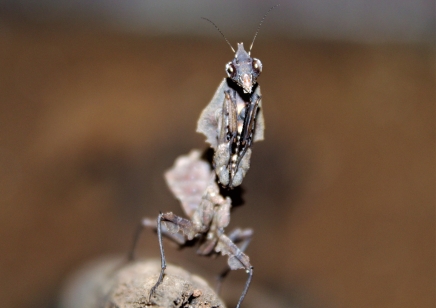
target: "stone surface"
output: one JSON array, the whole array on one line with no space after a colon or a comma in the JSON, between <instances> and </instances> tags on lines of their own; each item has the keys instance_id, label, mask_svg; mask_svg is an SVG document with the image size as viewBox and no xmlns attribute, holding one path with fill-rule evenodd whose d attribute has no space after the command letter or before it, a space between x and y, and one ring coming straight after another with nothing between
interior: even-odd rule
<instances>
[{"instance_id":1,"label":"stone surface","mask_svg":"<svg viewBox=\"0 0 436 308\"><path fill-rule=\"evenodd\" d=\"M148 302L150 290L159 277L160 261L139 261L127 263L121 259L110 258L94 261L83 268L72 277L62 293L59 308L110 308L114 307L121 308L144 308L148 307L161 308L213 308L225 308L224 303L217 297L215 293L202 278L191 274L182 268L168 264L163 281L158 287L151 299L152 305Z\"/></svg>"}]
</instances>

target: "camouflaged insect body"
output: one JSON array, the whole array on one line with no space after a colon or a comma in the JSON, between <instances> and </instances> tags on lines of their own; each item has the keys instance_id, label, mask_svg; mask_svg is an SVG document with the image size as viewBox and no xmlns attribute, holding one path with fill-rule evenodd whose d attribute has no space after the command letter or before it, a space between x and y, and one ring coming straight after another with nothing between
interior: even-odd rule
<instances>
[{"instance_id":1,"label":"camouflaged insect body","mask_svg":"<svg viewBox=\"0 0 436 308\"><path fill-rule=\"evenodd\" d=\"M250 166L251 148L253 142L263 140L264 136L264 122L262 110L260 86L256 82L262 68L260 60L250 57L240 43L234 59L226 65L226 70L229 77L222 81L210 102L202 112L197 125L197 131L206 135L206 140L214 150L213 164L220 183L224 186L232 188L240 185Z\"/></svg>"}]
</instances>

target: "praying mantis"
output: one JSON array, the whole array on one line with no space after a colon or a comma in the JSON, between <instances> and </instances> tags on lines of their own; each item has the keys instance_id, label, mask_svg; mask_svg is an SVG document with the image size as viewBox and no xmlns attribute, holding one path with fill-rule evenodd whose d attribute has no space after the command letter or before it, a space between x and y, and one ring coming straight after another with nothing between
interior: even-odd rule
<instances>
[{"instance_id":1,"label":"praying mantis","mask_svg":"<svg viewBox=\"0 0 436 308\"><path fill-rule=\"evenodd\" d=\"M248 276L236 307L240 307L248 291L253 275L253 267L244 251L251 239L253 233L251 229L236 229L227 236L223 230L230 223L231 198L223 195L220 185L224 190L230 190L241 184L249 168L253 142L264 140L264 121L261 102L262 98L257 80L262 71L262 64L259 59L251 57L251 50L262 23L269 12L279 5L275 5L265 14L259 25L248 52L245 49L243 43L239 43L236 52L216 24L205 18L215 26L230 46L235 55L225 66L227 77L221 82L212 99L200 115L196 130L204 135L214 151L212 165L201 158L201 151L194 150L190 154L178 158L172 168L165 173L165 179L174 196L179 199L187 218L180 217L170 212L160 213L157 220L145 218L141 221L141 230L145 227L155 229L158 236L161 259L161 271L157 281L150 291L148 301L152 304L152 297L164 278L166 262L162 239L163 235L182 247L189 243L199 243L198 254L205 255L221 254L228 256L228 265L230 270L244 269ZM137 237L130 255L132 260Z\"/></svg>"}]
</instances>

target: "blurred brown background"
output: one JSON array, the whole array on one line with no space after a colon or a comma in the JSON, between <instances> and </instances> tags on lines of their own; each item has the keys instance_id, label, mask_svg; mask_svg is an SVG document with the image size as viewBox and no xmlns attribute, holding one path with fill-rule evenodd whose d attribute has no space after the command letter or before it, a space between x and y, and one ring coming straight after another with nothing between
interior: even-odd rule
<instances>
[{"instance_id":1,"label":"blurred brown background","mask_svg":"<svg viewBox=\"0 0 436 308\"><path fill-rule=\"evenodd\" d=\"M252 227L256 234L248 250L256 273L244 307L435 307L435 129L435 49L425 36L414 41L379 40L373 43L324 38L308 39L286 36L282 32L266 35L261 33L251 54L263 61L264 72L260 79L266 123L266 141L254 145L251 168L244 182L246 204L233 211L231 226ZM62 281L83 262L110 253L127 253L135 227L142 216L156 216L160 210L183 212L164 184L163 173L177 157L195 148L205 148L204 137L195 133L196 120L225 74L224 65L234 56L212 25L197 22L212 33L212 38L187 35L155 35L118 31L94 21L31 18L9 4L0 14L0 293L3 307L55 307ZM225 263L224 257L214 260L195 256L192 248L180 252L167 245L168 260L202 274L211 282ZM242 272L230 274L222 296L235 298L246 276ZM142 257L158 257L157 238L147 231L140 243ZM280 21L288 11L280 9L270 15L261 31L271 33L267 23L274 24L274 13ZM262 5L261 13L250 17L250 29L254 29L267 7ZM232 37L232 43L243 40L248 46L252 36ZM223 32L232 32L232 26L224 23ZM262 304L267 295L273 304ZM191 12L192 19L203 15Z\"/></svg>"}]
</instances>

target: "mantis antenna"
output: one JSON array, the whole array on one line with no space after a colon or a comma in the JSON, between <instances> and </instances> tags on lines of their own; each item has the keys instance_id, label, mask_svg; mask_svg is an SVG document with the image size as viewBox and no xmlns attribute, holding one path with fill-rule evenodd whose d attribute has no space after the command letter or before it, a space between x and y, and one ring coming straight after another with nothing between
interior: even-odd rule
<instances>
[{"instance_id":1,"label":"mantis antenna","mask_svg":"<svg viewBox=\"0 0 436 308\"><path fill-rule=\"evenodd\" d=\"M279 4L278 4L274 6L269 9L263 17L259 24L255 34L248 53L250 56L251 50L252 48L255 40L262 24L269 12L278 7L279 6L281 5Z\"/></svg>"},{"instance_id":2,"label":"mantis antenna","mask_svg":"<svg viewBox=\"0 0 436 308\"><path fill-rule=\"evenodd\" d=\"M211 23L220 33L226 41L234 53L235 53L235 50L234 49L228 40L222 32L215 23L214 23L210 20L204 17L201 18Z\"/></svg>"}]
</instances>

